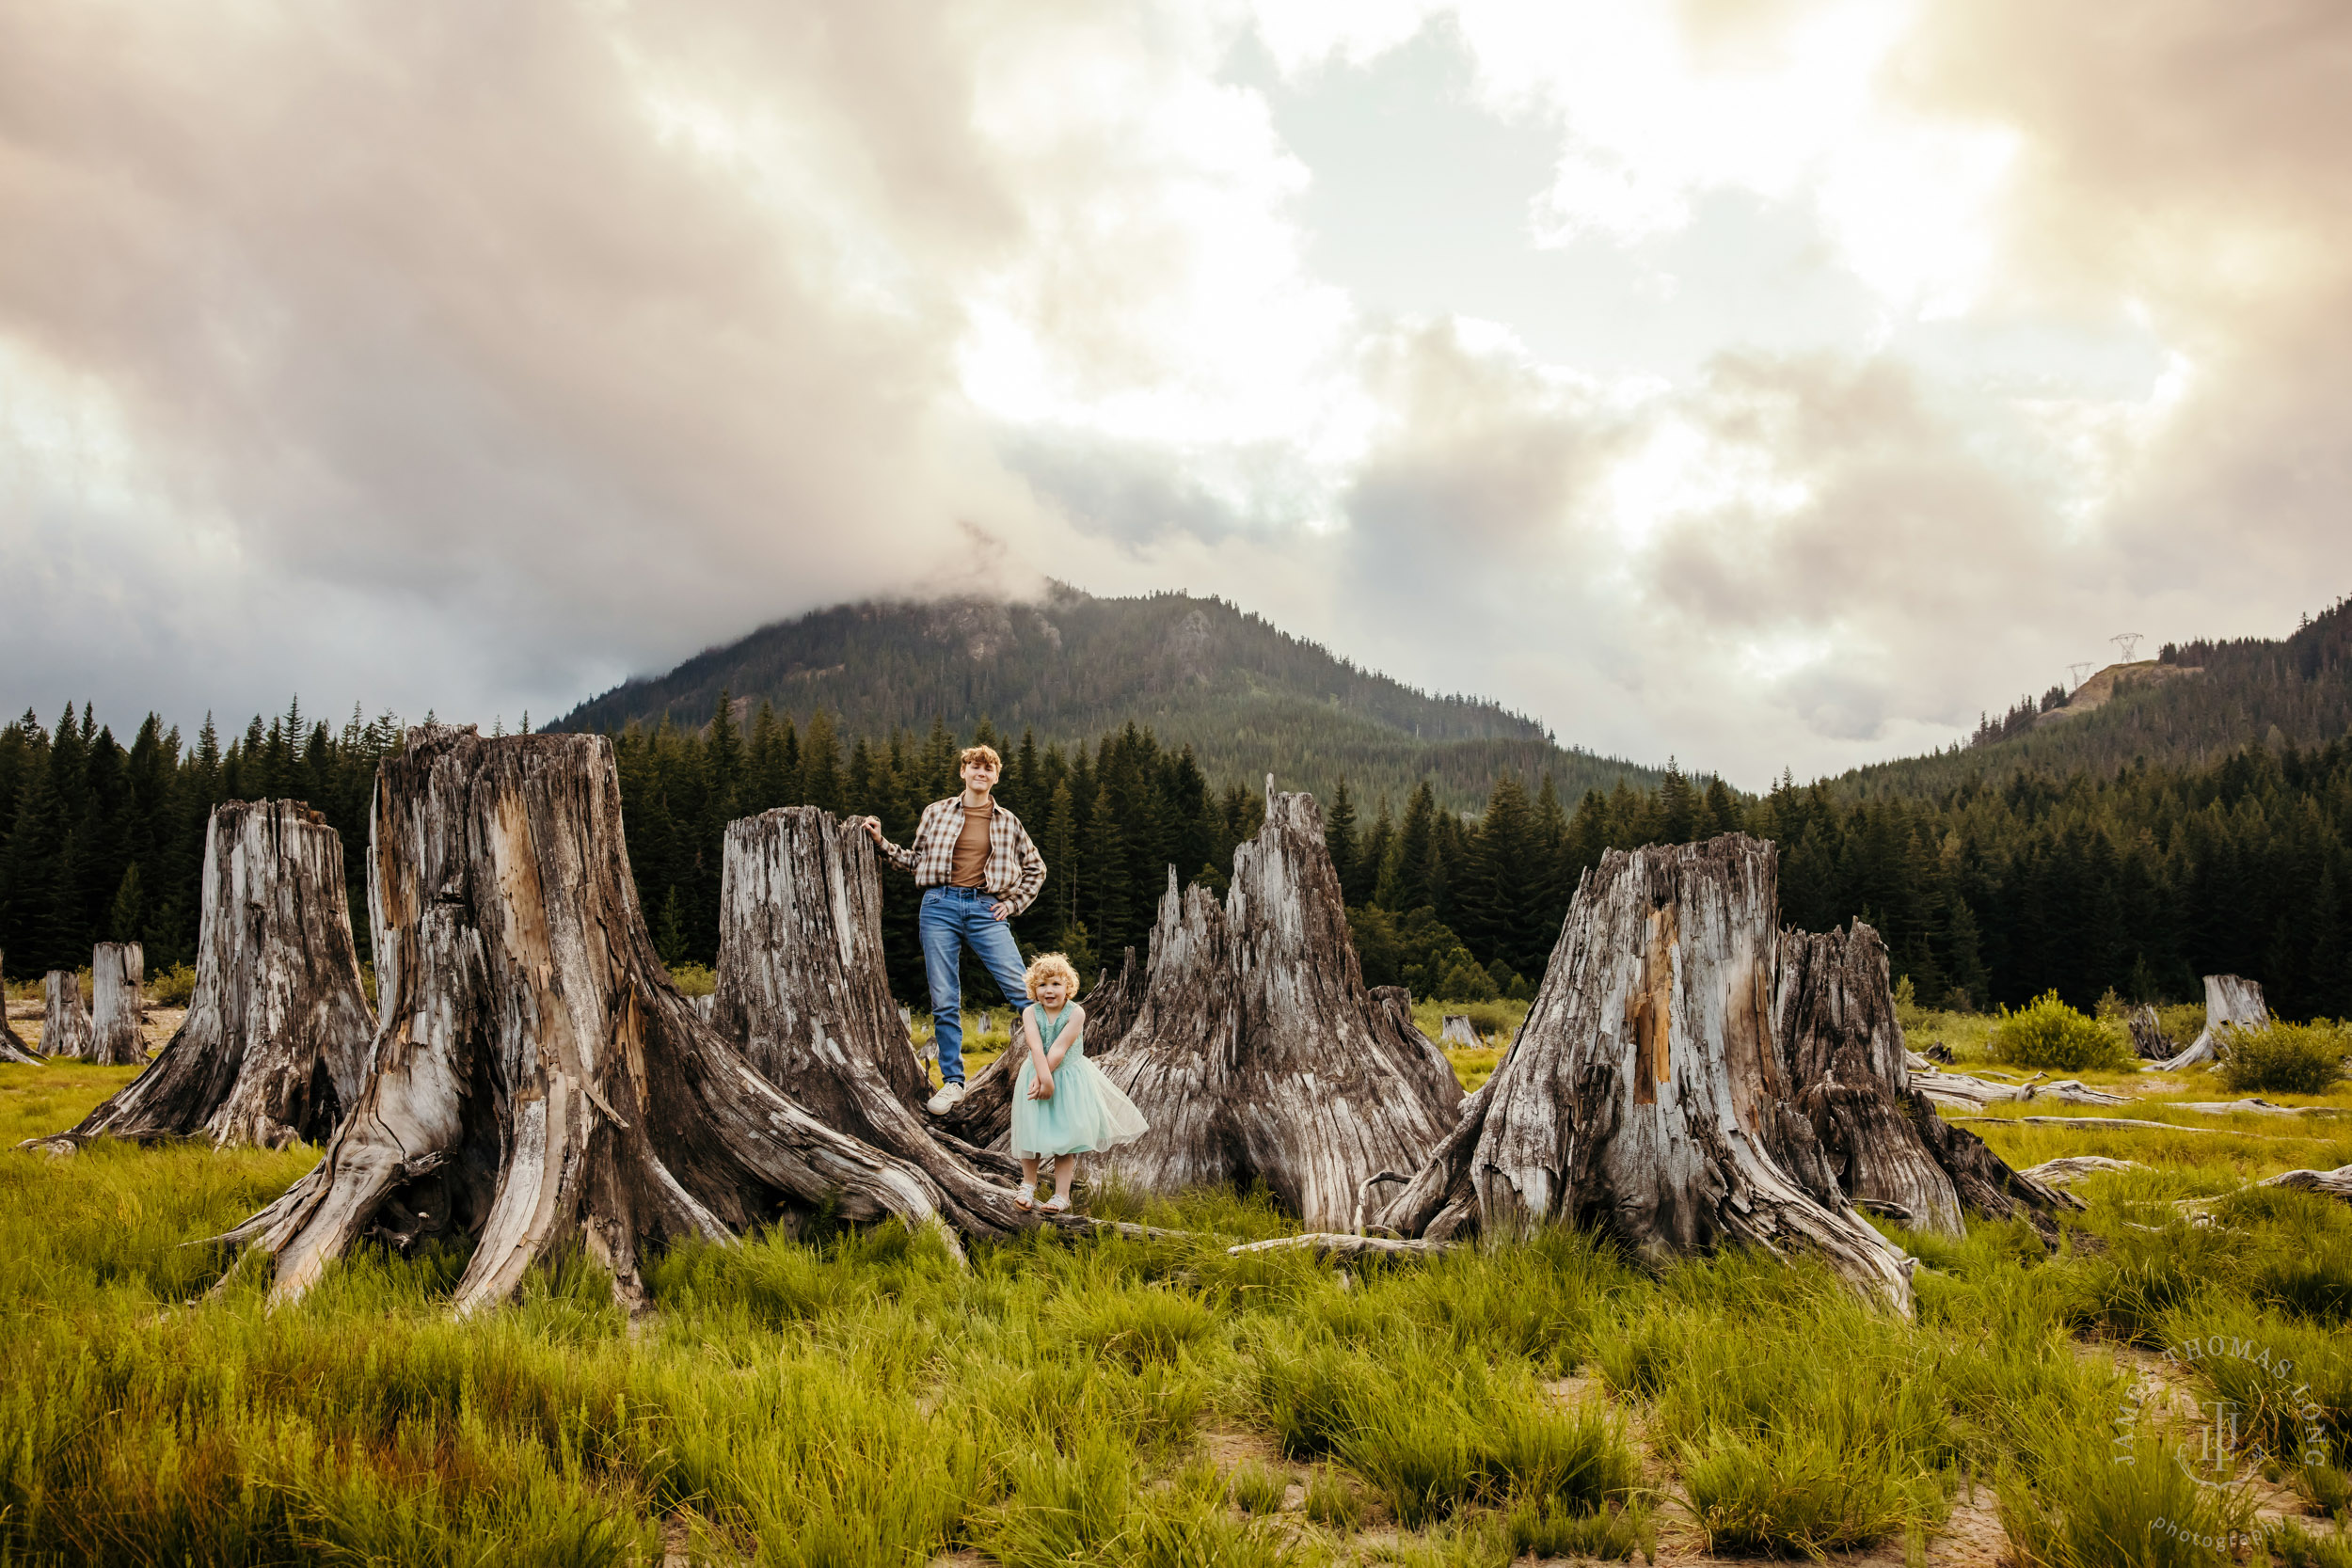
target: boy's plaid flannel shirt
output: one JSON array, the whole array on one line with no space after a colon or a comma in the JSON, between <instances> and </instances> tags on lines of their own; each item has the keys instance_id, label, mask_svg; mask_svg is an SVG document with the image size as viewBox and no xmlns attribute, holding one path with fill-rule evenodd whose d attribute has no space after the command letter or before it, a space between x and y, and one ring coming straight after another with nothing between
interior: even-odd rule
<instances>
[{"instance_id":1,"label":"boy's plaid flannel shirt","mask_svg":"<svg viewBox=\"0 0 2352 1568\"><path fill-rule=\"evenodd\" d=\"M1019 819L999 802L995 804L990 820L989 846L981 878L988 893L1011 906L1011 913L1020 914L1033 903L1046 879L1047 866ZM952 879L954 851L964 822L960 795L933 802L922 814L911 847L902 847L884 838L880 849L893 865L913 873L917 887L945 886Z\"/></svg>"}]
</instances>

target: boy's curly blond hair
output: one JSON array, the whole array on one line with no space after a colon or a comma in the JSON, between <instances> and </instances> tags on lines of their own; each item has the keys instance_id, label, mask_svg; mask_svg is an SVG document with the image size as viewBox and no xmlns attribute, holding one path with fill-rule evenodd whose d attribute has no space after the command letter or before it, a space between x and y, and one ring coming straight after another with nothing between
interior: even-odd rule
<instances>
[{"instance_id":1,"label":"boy's curly blond hair","mask_svg":"<svg viewBox=\"0 0 2352 1568\"><path fill-rule=\"evenodd\" d=\"M1038 998L1041 983L1047 978L1058 976L1065 981L1070 996L1074 997L1080 986L1080 979L1073 966L1065 955L1058 951L1040 955L1028 967L1025 975L1025 987L1028 998L1033 1001Z\"/></svg>"}]
</instances>

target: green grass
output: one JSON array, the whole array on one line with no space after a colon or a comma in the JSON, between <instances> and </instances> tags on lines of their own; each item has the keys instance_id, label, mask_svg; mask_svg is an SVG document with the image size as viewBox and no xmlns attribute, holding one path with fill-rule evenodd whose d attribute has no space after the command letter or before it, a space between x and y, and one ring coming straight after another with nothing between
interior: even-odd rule
<instances>
[{"instance_id":1,"label":"green grass","mask_svg":"<svg viewBox=\"0 0 2352 1568\"><path fill-rule=\"evenodd\" d=\"M461 1256L359 1254L294 1307L265 1312L262 1269L188 1244L238 1221L305 1171L316 1154L99 1146L63 1162L14 1150L16 1139L69 1125L135 1069L0 1067L0 1563L649 1563L682 1539L696 1560L909 1565L969 1548L1003 1563L1495 1563L1527 1553L1618 1560L1658 1550L1811 1554L1931 1538L1964 1486L1990 1489L2019 1562L2074 1565L2214 1560L2177 1535L2259 1529L2275 1561L2344 1562L2334 1525L2254 1525L2235 1494L2188 1486L2168 1456L2194 1433L2158 1401L2132 1423L2137 1465L2113 1463L2117 1412L2137 1370L2188 1340L2219 1336L2296 1364L2286 1387L2240 1356L2181 1362L2178 1395L2235 1402L2248 1430L2289 1454L2280 1479L2313 1510L2343 1509L2352 1431L2352 1208L2299 1193L2232 1190L2275 1169L2352 1163L2352 1124L2317 1118L2143 1116L2228 1131L2111 1133L1981 1124L2011 1163L2093 1150L2152 1166L2084 1183L2090 1206L2052 1254L2022 1225L1978 1224L1963 1240L1892 1234L1920 1256L1915 1323L1868 1311L1814 1269L1738 1254L1647 1270L1575 1230L1410 1266L1326 1267L1297 1254L1227 1255L1225 1243L1288 1227L1262 1193L1150 1201L1106 1187L1092 1207L1197 1235L974 1245L968 1269L902 1227L677 1247L647 1270L658 1311L632 1326L577 1253L535 1272L516 1305L460 1325L446 1311ZM2211 1198L2201 1225L2174 1205Z\"/></svg>"}]
</instances>

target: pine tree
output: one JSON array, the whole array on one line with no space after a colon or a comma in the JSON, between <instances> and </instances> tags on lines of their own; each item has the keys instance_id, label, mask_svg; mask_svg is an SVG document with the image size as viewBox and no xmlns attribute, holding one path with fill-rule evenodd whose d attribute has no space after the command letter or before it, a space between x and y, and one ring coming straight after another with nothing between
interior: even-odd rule
<instances>
[{"instance_id":1,"label":"pine tree","mask_svg":"<svg viewBox=\"0 0 2352 1568\"><path fill-rule=\"evenodd\" d=\"M1343 775L1337 787L1326 817L1325 843L1345 902L1360 902L1360 876L1358 869L1357 813Z\"/></svg>"},{"instance_id":2,"label":"pine tree","mask_svg":"<svg viewBox=\"0 0 2352 1568\"><path fill-rule=\"evenodd\" d=\"M135 861L125 870L113 899L104 927L106 941L119 942L142 942L147 932L147 911L139 866Z\"/></svg>"}]
</instances>

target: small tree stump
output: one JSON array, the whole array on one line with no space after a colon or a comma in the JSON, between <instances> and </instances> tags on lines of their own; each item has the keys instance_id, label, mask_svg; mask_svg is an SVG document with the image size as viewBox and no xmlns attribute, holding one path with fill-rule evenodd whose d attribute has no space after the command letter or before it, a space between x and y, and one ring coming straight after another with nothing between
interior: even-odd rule
<instances>
[{"instance_id":1,"label":"small tree stump","mask_svg":"<svg viewBox=\"0 0 2352 1568\"><path fill-rule=\"evenodd\" d=\"M1911 1262L1813 1175L1812 1187L1773 1159L1767 1136L1779 1132L1789 1085L1772 1036L1777 861L1772 845L1735 832L1700 844L1611 851L1581 879L1538 995L1510 1053L1463 1114L1462 1123L1380 1216L1387 1229L1440 1241L1476 1228L1490 1236L1515 1234L1554 1219L1598 1227L1645 1255L1666 1257L1739 1243L1817 1257L1864 1296L1909 1311Z\"/></svg>"},{"instance_id":2,"label":"small tree stump","mask_svg":"<svg viewBox=\"0 0 2352 1568\"><path fill-rule=\"evenodd\" d=\"M223 803L208 821L200 885L199 948L194 990L182 1025L146 1072L67 1133L38 1142L56 1153L101 1135L149 1141L169 1136L202 1136L215 1145L284 1148L297 1142L325 1143L360 1089L376 1022L366 1001L351 927L341 839L321 815L292 800Z\"/></svg>"},{"instance_id":3,"label":"small tree stump","mask_svg":"<svg viewBox=\"0 0 2352 1568\"><path fill-rule=\"evenodd\" d=\"M142 1018L143 952L140 943L97 943L93 955L93 994L91 1059L108 1066L138 1065L147 1061L147 1049L140 1026Z\"/></svg>"},{"instance_id":4,"label":"small tree stump","mask_svg":"<svg viewBox=\"0 0 2352 1568\"><path fill-rule=\"evenodd\" d=\"M824 1124L763 1077L668 981L645 927L628 870L612 750L603 736L539 735L485 740L469 728L412 729L405 752L380 764L372 812L371 882L381 1015L363 1087L312 1172L223 1241L258 1243L276 1257L273 1301L299 1295L358 1238L373 1233L404 1247L435 1233L476 1239L453 1299L460 1315L512 1295L535 1259L573 1239L613 1277L616 1296L634 1309L645 1301L638 1262L645 1249L686 1235L723 1239L775 1218L789 1223L823 1205L850 1220L938 1225L943 1195L923 1171Z\"/></svg>"},{"instance_id":5,"label":"small tree stump","mask_svg":"<svg viewBox=\"0 0 2352 1568\"><path fill-rule=\"evenodd\" d=\"M2207 1012L2205 1027L2188 1048L2143 1070L2174 1071L2217 1061L2227 1052L2227 1031L2232 1028L2255 1029L2268 1024L2269 1017L2260 984L2240 976L2224 974L2204 976Z\"/></svg>"},{"instance_id":6,"label":"small tree stump","mask_svg":"<svg viewBox=\"0 0 2352 1568\"><path fill-rule=\"evenodd\" d=\"M5 996L5 955L0 953L0 1063L11 1063L21 1065L40 1065L42 1060L11 1027L8 1022Z\"/></svg>"},{"instance_id":7,"label":"small tree stump","mask_svg":"<svg viewBox=\"0 0 2352 1568\"><path fill-rule=\"evenodd\" d=\"M1440 1046L1460 1049L1481 1049L1484 1044L1466 1014L1446 1014L1441 1017Z\"/></svg>"},{"instance_id":8,"label":"small tree stump","mask_svg":"<svg viewBox=\"0 0 2352 1568\"><path fill-rule=\"evenodd\" d=\"M1463 1096L1449 1063L1393 998L1366 990L1312 797L1270 792L1264 824L1253 840L1236 847L1230 892L1223 907L1199 886L1180 891L1173 871L1155 923L1139 1011L1104 1069L1152 1123L1145 1136L1105 1157L1108 1167L1135 1186L1152 1191L1260 1180L1310 1228L1335 1229L1354 1224L1364 1186L1384 1172L1413 1169L1454 1125Z\"/></svg>"},{"instance_id":9,"label":"small tree stump","mask_svg":"<svg viewBox=\"0 0 2352 1568\"><path fill-rule=\"evenodd\" d=\"M94 1029L90 1010L83 1001L78 974L68 971L50 971L44 977L45 1008L41 1042L42 1053L54 1059L88 1059L94 1048Z\"/></svg>"},{"instance_id":10,"label":"small tree stump","mask_svg":"<svg viewBox=\"0 0 2352 1568\"><path fill-rule=\"evenodd\" d=\"M2171 1043L2162 1031L2155 1009L2152 1006L2142 1005L2133 1008L2126 1016L2126 1026L2136 1055L2144 1060L2163 1060L2174 1053Z\"/></svg>"}]
</instances>

